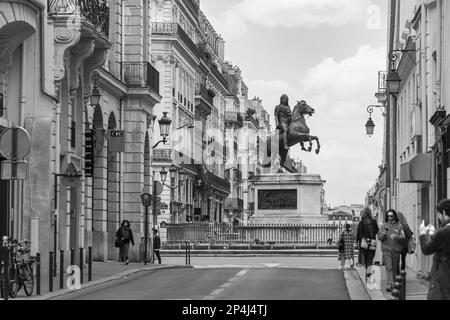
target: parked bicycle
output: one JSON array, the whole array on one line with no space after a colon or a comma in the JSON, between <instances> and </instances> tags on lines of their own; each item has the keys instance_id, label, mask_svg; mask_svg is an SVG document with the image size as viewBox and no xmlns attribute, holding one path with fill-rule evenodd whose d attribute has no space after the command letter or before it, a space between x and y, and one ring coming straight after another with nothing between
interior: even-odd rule
<instances>
[{"instance_id":1,"label":"parked bicycle","mask_svg":"<svg viewBox=\"0 0 450 320\"><path fill-rule=\"evenodd\" d=\"M34 289L33 261L30 256L29 242L25 240L19 242L15 240L8 244L10 259L8 276L9 282L8 289L10 297L15 298L22 288L27 296L32 296Z\"/></svg>"}]
</instances>

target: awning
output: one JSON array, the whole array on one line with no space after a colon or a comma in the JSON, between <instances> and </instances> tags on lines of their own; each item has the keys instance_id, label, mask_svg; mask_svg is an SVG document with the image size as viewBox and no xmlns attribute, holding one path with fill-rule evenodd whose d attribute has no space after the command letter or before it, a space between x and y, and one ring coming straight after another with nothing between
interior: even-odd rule
<instances>
[{"instance_id":1,"label":"awning","mask_svg":"<svg viewBox=\"0 0 450 320\"><path fill-rule=\"evenodd\" d=\"M425 154L420 154L416 156L409 162L401 165L400 170L400 183L431 183L431 161L432 163L431 153L423 153Z\"/></svg>"}]
</instances>

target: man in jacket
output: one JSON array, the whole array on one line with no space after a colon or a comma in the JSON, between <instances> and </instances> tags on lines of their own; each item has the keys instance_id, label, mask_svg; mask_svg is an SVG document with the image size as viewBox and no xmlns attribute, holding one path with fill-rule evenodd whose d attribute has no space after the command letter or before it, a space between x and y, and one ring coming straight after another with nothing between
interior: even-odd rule
<instances>
[{"instance_id":1,"label":"man in jacket","mask_svg":"<svg viewBox=\"0 0 450 320\"><path fill-rule=\"evenodd\" d=\"M419 229L419 236L422 252L426 255L430 255L434 254L432 267L430 275L430 283L428 295L428 300L450 300L450 200L447 199L440 202L437 207L439 213L438 218L440 226L439 230L435 233L434 228L431 224L426 227L424 221Z\"/></svg>"}]
</instances>

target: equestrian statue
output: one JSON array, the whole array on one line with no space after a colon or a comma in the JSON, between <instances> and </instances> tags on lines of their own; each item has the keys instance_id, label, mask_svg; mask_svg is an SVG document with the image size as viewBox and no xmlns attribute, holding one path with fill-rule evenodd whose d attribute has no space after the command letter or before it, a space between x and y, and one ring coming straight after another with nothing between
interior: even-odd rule
<instances>
[{"instance_id":1,"label":"equestrian statue","mask_svg":"<svg viewBox=\"0 0 450 320\"><path fill-rule=\"evenodd\" d=\"M304 101L298 101L296 106L291 110L288 96L284 94L281 96L280 103L275 109L275 116L276 128L280 131L267 141L268 152L268 156L273 158L278 155L273 155L271 151L271 140L278 136L279 141L278 146L281 167L285 167L285 163L290 147L300 144L303 151L311 152L313 148L313 141L316 141L317 147L314 153L319 154L321 146L318 137L310 135L310 129L306 123L305 115L313 116L316 111ZM306 150L304 143L309 141L309 146Z\"/></svg>"}]
</instances>

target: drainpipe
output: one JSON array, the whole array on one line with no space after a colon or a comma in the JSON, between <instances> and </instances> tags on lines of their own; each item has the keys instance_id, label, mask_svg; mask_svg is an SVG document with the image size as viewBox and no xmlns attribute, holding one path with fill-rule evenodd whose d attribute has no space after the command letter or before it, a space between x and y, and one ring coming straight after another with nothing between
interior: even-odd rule
<instances>
[{"instance_id":1,"label":"drainpipe","mask_svg":"<svg viewBox=\"0 0 450 320\"><path fill-rule=\"evenodd\" d=\"M439 17L439 26L437 48L437 56L436 54L437 59L436 64L437 62L437 72L436 76L437 82L436 87L437 93L437 108L441 108L442 100L442 66L443 34L443 16L442 11L443 5L442 0L438 0L437 3L437 10Z\"/></svg>"},{"instance_id":2,"label":"drainpipe","mask_svg":"<svg viewBox=\"0 0 450 320\"><path fill-rule=\"evenodd\" d=\"M124 206L123 202L124 200L124 194L123 190L124 184L124 159L123 152L121 152L120 155L120 168L119 189L119 198L120 203L119 208L119 225L123 218ZM124 130L124 113L123 102L123 98L121 98L120 101L120 126L121 130Z\"/></svg>"}]
</instances>

